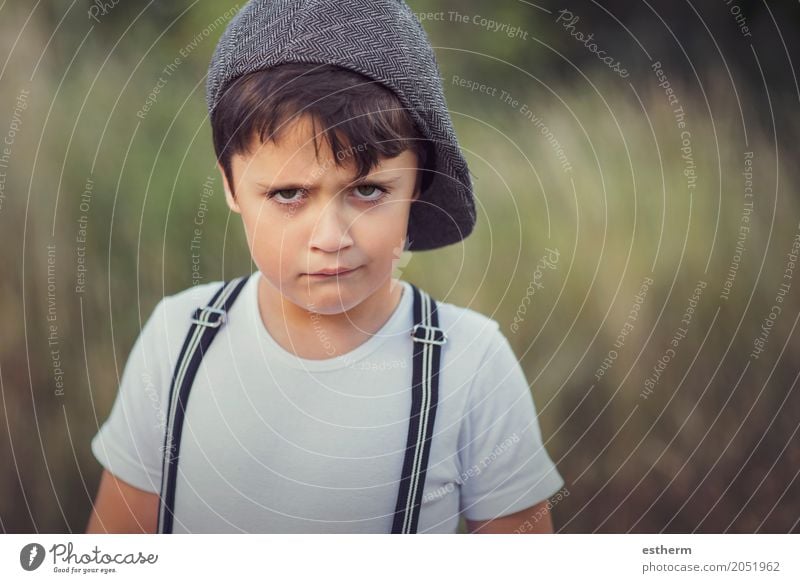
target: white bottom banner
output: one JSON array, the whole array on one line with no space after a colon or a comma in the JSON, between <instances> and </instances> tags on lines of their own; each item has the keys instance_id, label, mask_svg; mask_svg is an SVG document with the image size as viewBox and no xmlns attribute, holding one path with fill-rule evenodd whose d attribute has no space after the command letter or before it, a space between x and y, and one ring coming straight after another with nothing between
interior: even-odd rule
<instances>
[{"instance_id":1,"label":"white bottom banner","mask_svg":"<svg viewBox=\"0 0 800 583\"><path fill-rule=\"evenodd\" d=\"M206 581L210 578L228 578L231 582L256 575L280 581L334 581L361 582L459 580L497 583L541 580L545 577L563 581L575 581L577 577L619 581L671 581L702 580L726 582L758 582L800 581L797 560L800 540L797 535L747 534L711 535L568 534L527 536L509 535L430 535L408 536L374 535L37 535L12 535L1 536L0 582L88 579L113 582L152 580Z\"/></svg>"}]
</instances>

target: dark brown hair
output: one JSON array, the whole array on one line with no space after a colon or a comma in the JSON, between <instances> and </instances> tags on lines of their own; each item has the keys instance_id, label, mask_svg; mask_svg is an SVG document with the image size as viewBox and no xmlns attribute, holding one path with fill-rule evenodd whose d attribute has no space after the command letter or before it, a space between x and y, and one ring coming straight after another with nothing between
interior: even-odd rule
<instances>
[{"instance_id":1,"label":"dark brown hair","mask_svg":"<svg viewBox=\"0 0 800 583\"><path fill-rule=\"evenodd\" d=\"M424 170L432 165L433 150L430 144L419 131L408 112L390 89L358 73L333 65L287 63L239 77L225 91L210 117L215 151L230 186L234 188L231 159L235 154L246 153L255 136L263 143L279 141L283 131L303 116L309 115L313 125L315 150L319 156L320 135L332 150L334 163L341 167L354 161L357 173L356 180L364 178L382 157L394 157L409 149L416 153L419 167L415 189L423 190L434 176Z\"/></svg>"}]
</instances>

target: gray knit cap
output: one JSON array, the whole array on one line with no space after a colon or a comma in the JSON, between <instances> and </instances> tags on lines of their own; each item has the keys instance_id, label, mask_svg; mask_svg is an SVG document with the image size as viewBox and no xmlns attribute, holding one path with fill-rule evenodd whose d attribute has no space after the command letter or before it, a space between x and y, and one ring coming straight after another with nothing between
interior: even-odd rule
<instances>
[{"instance_id":1,"label":"gray knit cap","mask_svg":"<svg viewBox=\"0 0 800 583\"><path fill-rule=\"evenodd\" d=\"M432 249L458 242L470 234L477 220L468 166L460 151L444 97L438 64L424 29L403 0L251 0L229 23L217 46L210 63L207 80L207 104L211 114L230 83L242 75L286 63L308 63L336 65L359 73L388 87L408 110L424 136L431 141L434 149L433 178L418 200L412 204L408 228L409 250L416 251Z\"/></svg>"}]
</instances>

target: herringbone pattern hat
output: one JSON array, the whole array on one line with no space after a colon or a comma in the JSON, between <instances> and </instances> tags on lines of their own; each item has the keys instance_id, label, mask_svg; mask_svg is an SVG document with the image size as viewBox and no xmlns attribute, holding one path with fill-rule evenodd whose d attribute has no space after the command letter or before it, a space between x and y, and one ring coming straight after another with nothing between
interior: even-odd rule
<instances>
[{"instance_id":1,"label":"herringbone pattern hat","mask_svg":"<svg viewBox=\"0 0 800 583\"><path fill-rule=\"evenodd\" d=\"M395 93L403 107L407 108L422 133L434 146L433 179L411 208L408 231L409 249L413 251L432 249L458 242L472 232L476 218L472 187L467 164L461 153L444 97L438 64L424 29L403 0L251 0L228 25L218 44L211 61L207 79L207 101L210 114L231 82L242 75L285 63L297 62L336 65L359 73L386 86Z\"/></svg>"}]
</instances>

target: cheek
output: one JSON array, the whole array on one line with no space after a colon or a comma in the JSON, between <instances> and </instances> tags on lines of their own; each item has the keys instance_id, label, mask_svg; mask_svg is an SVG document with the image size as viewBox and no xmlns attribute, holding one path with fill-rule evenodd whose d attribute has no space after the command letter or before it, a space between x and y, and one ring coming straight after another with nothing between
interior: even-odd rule
<instances>
[{"instance_id":1,"label":"cheek","mask_svg":"<svg viewBox=\"0 0 800 583\"><path fill-rule=\"evenodd\" d=\"M243 210L242 215L249 246L254 255L260 248L263 248L269 242L270 232L266 215L265 210L256 207Z\"/></svg>"},{"instance_id":2,"label":"cheek","mask_svg":"<svg viewBox=\"0 0 800 583\"><path fill-rule=\"evenodd\" d=\"M279 274L282 257L285 264L289 256L289 251L298 249L297 232L281 221L279 216L275 216L275 211L270 209L268 203L254 205L241 211L249 248L252 256L262 271Z\"/></svg>"},{"instance_id":3,"label":"cheek","mask_svg":"<svg viewBox=\"0 0 800 583\"><path fill-rule=\"evenodd\" d=\"M407 231L409 209L407 205L396 204L384 209L376 209L371 213L365 213L353 224L353 234L358 246L374 260L389 262L396 255L402 253Z\"/></svg>"}]
</instances>

